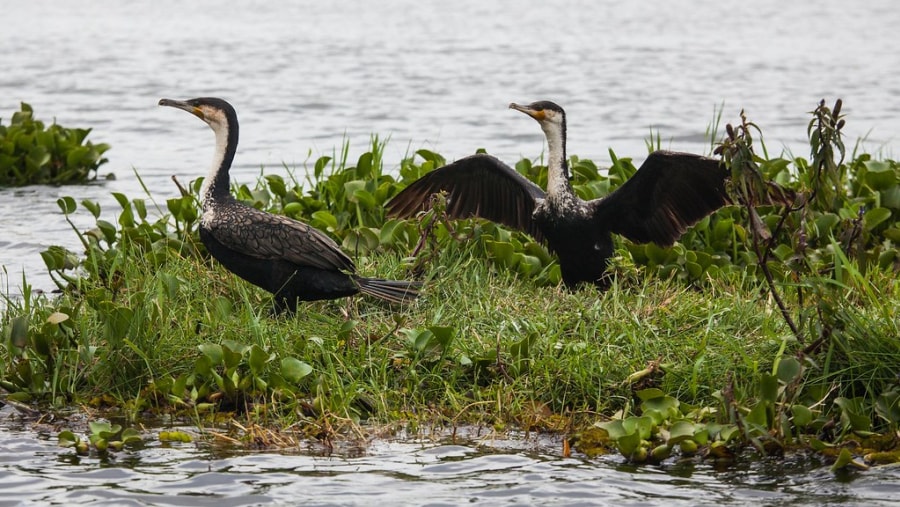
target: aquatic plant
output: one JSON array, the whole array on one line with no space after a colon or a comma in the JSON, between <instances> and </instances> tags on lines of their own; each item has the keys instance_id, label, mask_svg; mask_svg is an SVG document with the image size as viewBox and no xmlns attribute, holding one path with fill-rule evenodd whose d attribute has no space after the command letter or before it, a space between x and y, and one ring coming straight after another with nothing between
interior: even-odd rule
<instances>
[{"instance_id":1,"label":"aquatic plant","mask_svg":"<svg viewBox=\"0 0 900 507\"><path fill-rule=\"evenodd\" d=\"M210 260L197 236L199 178L164 202L115 194L114 210L66 196L57 202L64 217L89 212L95 224L86 231L73 226L84 252L50 248L42 256L62 294L54 300L25 290L25 298L6 301L0 349L0 383L7 399L47 406L117 406L133 419L148 411L187 418L202 427L229 418L245 418L245 429L261 423L327 441L344 431L359 435L362 421L450 426L471 422L502 428L511 423L528 429L602 434L602 445L632 459L660 460L677 453L727 460L746 449L772 454L806 446L838 458L844 443L864 440L873 454L891 446L871 440L897 431L898 324L892 313L900 298L896 277L900 165L860 154L847 161L837 160L843 185L824 200L808 199L802 211L789 211L780 200L756 205L757 221L739 200L690 229L672 249L620 242L611 268L615 275L609 292L558 290L559 271L552 255L526 235L480 220L447 220L439 204L413 221L384 220L384 204L406 184L445 162L438 154L421 149L402 161L396 172L385 171L377 137L365 154L351 158L346 144L336 156L313 159L303 181L289 167L232 190L247 204L308 221L339 241L361 268L400 278L411 270L428 281L422 304L398 312L364 302L318 302L304 305L301 319L272 318L267 312L270 296L230 275ZM605 195L636 171L630 160L611 154L612 166L604 172L589 160L570 159L576 191L585 199ZM763 182L774 182L789 195L808 195L797 166L812 167L811 161L761 157L752 137L744 145ZM546 182L546 167L524 159L515 168L535 182ZM774 288L799 332L793 331L769 296ZM753 244L754 227L769 231L773 239Z\"/></svg>"},{"instance_id":2,"label":"aquatic plant","mask_svg":"<svg viewBox=\"0 0 900 507\"><path fill-rule=\"evenodd\" d=\"M0 121L0 186L19 186L37 184L52 184L83 183L97 178L98 168L108 160L102 156L111 147L104 143L95 144L85 140L92 129L66 128L55 123L46 128L43 122L35 119L32 107L23 101L20 111L13 114L9 126L4 126Z\"/></svg>"}]
</instances>

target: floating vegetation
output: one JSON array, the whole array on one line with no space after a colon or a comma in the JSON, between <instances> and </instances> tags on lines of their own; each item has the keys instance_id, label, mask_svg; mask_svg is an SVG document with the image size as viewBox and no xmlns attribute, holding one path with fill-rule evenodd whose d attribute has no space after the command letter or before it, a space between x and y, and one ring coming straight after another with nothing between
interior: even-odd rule
<instances>
[{"instance_id":1,"label":"floating vegetation","mask_svg":"<svg viewBox=\"0 0 900 507\"><path fill-rule=\"evenodd\" d=\"M23 102L20 111L13 114L9 126L4 126L0 120L0 186L19 186L39 184L55 184L84 183L97 178L98 168L108 161L102 155L111 147L106 143L94 144L86 139L92 129L66 128L55 123L46 128L43 122L35 120L32 106Z\"/></svg>"},{"instance_id":2,"label":"floating vegetation","mask_svg":"<svg viewBox=\"0 0 900 507\"><path fill-rule=\"evenodd\" d=\"M895 456L900 426L900 324L895 316L900 298L898 243L900 239L900 163L859 154L848 157L841 143L840 103L828 108L822 102L812 115L810 160L760 156L757 126L742 116L738 126L728 126L719 151L732 169L733 204L702 220L669 249L620 241L610 267L614 277L609 291L561 289L554 256L526 235L480 220L448 220L437 206L413 220L385 220L383 205L405 185L444 163L442 156L422 149L386 173L379 140L353 162L346 144L338 156L315 159L299 181L291 168L232 189L237 198L255 207L305 220L332 236L357 262L360 272L427 280L421 302L399 310L364 301L326 301L304 304L293 319L269 315L270 295L241 281L211 261L197 235L199 179L165 202L116 194L116 210L64 196L58 203L66 220L76 213L90 213L96 225L84 231L72 226L85 251L50 248L42 256L62 294L52 299L24 288L22 299L7 298L0 349L0 382L5 400L49 410L80 404L118 410L132 423L148 414L188 420L202 429L237 420L247 430L226 436L253 448L294 438L275 438L281 428L325 444L343 438L364 438L372 426L455 428L467 424L569 434L566 444L586 454L614 452L635 463L690 459L736 460L746 452L776 456L800 450L819 453L839 468L883 463ZM613 165L603 172L593 162L572 157L573 186L584 199L604 196L636 171L630 160L612 155ZM546 181L546 167L524 159L515 168L538 184Z\"/></svg>"}]
</instances>

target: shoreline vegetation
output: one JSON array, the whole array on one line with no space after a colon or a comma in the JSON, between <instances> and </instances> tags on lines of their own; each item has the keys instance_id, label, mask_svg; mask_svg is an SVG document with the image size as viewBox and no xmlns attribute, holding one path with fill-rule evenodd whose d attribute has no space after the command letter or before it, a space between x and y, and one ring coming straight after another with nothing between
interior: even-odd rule
<instances>
[{"instance_id":1,"label":"shoreline vegetation","mask_svg":"<svg viewBox=\"0 0 900 507\"><path fill-rule=\"evenodd\" d=\"M617 237L610 290L564 290L553 255L526 235L480 220L447 221L439 205L414 220L385 219L384 204L403 187L446 161L438 154L421 149L394 168L384 168L379 138L353 162L348 145L296 173L289 168L262 173L254 186L233 187L237 198L255 207L305 221L332 236L357 263L361 274L426 282L420 302L400 308L364 298L302 303L294 316L274 316L271 295L233 276L208 256L197 236L200 178L183 185L175 198L115 196L118 210L65 196L57 201L66 221L74 213L91 213L96 225L87 231L73 227L85 251L51 247L41 255L61 293L52 297L32 292L24 279L22 299L5 296L0 351L0 403L52 415L77 406L90 417L89 427L59 432L60 443L83 453L107 453L143 439L177 440L191 438L182 431L138 431L144 421L166 420L252 448L279 448L309 439L327 446L344 439L366 439L372 432L479 426L563 435L563 454L573 449L590 455L615 452L636 463L679 458L731 460L748 450L762 456L798 451L819 453L839 469L898 461L900 410L900 289L895 281L900 264L900 163L844 149L840 100L830 107L822 101L809 121L810 158L768 158L758 127L742 116L713 147L732 170L732 203L694 226L671 248L632 244ZM633 163L610 152L613 162L607 171L574 156L569 161L576 191L585 200L605 195L635 173ZM546 183L546 167L523 158L515 168L543 187ZM720 117L709 130L715 140Z\"/></svg>"}]
</instances>

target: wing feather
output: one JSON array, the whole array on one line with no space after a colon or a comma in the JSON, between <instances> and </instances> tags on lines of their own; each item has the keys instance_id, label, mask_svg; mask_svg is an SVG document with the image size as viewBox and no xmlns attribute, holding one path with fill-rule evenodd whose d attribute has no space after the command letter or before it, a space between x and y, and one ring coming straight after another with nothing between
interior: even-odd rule
<instances>
[{"instance_id":1,"label":"wing feather","mask_svg":"<svg viewBox=\"0 0 900 507\"><path fill-rule=\"evenodd\" d=\"M544 238L531 217L537 202L545 198L545 191L519 173L496 158L486 154L475 154L461 159L428 173L408 186L394 197L387 205L388 215L407 218L431 207L431 195L445 191L447 198L447 214L453 218L480 217L526 232L539 241Z\"/></svg>"},{"instance_id":2,"label":"wing feather","mask_svg":"<svg viewBox=\"0 0 900 507\"><path fill-rule=\"evenodd\" d=\"M306 266L329 270L356 271L353 262L330 237L308 224L284 216L267 213L235 201L215 209L215 219L204 224L206 229L221 243L234 250L256 258L272 260L284 260L300 266Z\"/></svg>"},{"instance_id":3,"label":"wing feather","mask_svg":"<svg viewBox=\"0 0 900 507\"><path fill-rule=\"evenodd\" d=\"M636 242L653 242L663 246L670 246L682 235L687 228L729 202L725 186L729 173L719 160L691 154L661 151L651 153L632 178L608 196L590 202L598 225Z\"/></svg>"}]
</instances>

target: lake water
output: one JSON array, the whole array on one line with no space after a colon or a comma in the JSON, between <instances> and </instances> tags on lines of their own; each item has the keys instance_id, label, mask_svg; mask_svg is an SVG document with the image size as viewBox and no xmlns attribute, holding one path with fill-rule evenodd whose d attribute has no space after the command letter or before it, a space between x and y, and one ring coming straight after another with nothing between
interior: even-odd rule
<instances>
[{"instance_id":1,"label":"lake water","mask_svg":"<svg viewBox=\"0 0 900 507\"><path fill-rule=\"evenodd\" d=\"M533 121L506 108L510 101L556 100L568 113L569 153L604 163L609 151L642 160L648 135L658 132L665 148L708 153L704 132L721 106L724 122L736 122L742 107L764 131L770 151L805 155L808 114L820 99L844 98L848 145L862 138L865 151L893 157L900 125L900 36L900 9L887 0L851 3L842 1L794 2L767 0L734 3L679 0L664 2L461 0L444 3L398 0L331 2L145 2L43 0L4 3L0 39L0 116L6 124L21 100L32 104L39 119L94 129L88 139L112 145L101 173L115 173L117 180L94 185L0 189L0 289L15 294L23 277L39 288L52 289L38 252L55 243L77 250L79 242L54 203L61 195L102 202L109 220L115 207L111 192L143 197L136 170L158 203L178 194L170 175L186 181L205 174L214 145L210 129L189 114L156 105L159 98L224 97L236 107L241 121L241 140L233 172L238 182L251 183L260 172L305 171L305 164L350 142L351 160L367 149L371 133L390 139L385 156L388 168L419 147L434 150L453 160L483 148L512 163L521 156L536 158L544 151L541 131ZM370 503L375 497L410 503L505 503L734 504L866 504L897 497L897 469L882 469L839 480L818 464L805 464L785 478L778 467L718 472L707 466L631 469L612 459L561 458L553 449L526 450L433 443L380 443L355 459L271 454L223 457L192 447L175 451L150 448L111 463L76 458L26 430L0 432L0 505L84 502L241 505L267 502L293 503L299 498L320 504ZM84 213L74 216L77 228L91 225Z\"/></svg>"},{"instance_id":2,"label":"lake water","mask_svg":"<svg viewBox=\"0 0 900 507\"><path fill-rule=\"evenodd\" d=\"M542 134L535 122L506 107L512 101L554 100L568 110L569 152L602 163L609 160L608 150L642 161L650 132L658 132L665 148L706 153L705 131L720 106L725 122L736 122L741 107L762 127L771 150L805 154L808 114L820 99L844 98L849 144L862 137L866 151L892 155L900 127L900 37L900 11L888 0L851 4L842 1L786 2L777 0L731 3L684 0L657 2L568 1L564 2L459 0L443 4L405 0L333 2L242 2L224 8L221 2L142 2L45 0L4 4L0 59L0 118L7 122L22 100L33 105L38 118L72 127L92 127L91 140L112 145L101 173L115 173L117 181L94 186L0 190L0 263L9 273L4 285L19 286L23 272L36 287L51 288L38 252L52 243L77 248L77 240L60 214L54 200L65 195L112 204L111 191L143 196L133 171L137 170L159 203L178 193L169 176L186 181L206 173L214 142L207 126L182 112L156 106L158 99L218 95L234 103L241 121L241 139L233 171L238 182L251 183L261 170L284 173L283 163L303 174L305 162L334 152L346 138L350 143L352 160L367 148L371 133L390 139L385 157L389 168L418 148L434 149L452 161L482 147L508 161L542 155ZM75 218L80 226L90 225L87 217Z\"/></svg>"},{"instance_id":3,"label":"lake water","mask_svg":"<svg viewBox=\"0 0 900 507\"><path fill-rule=\"evenodd\" d=\"M284 453L265 452L235 453L196 443L165 446L151 440L140 450L126 450L105 459L77 456L73 450L57 447L55 434L43 434L36 438L35 433L0 420L0 507L26 505L112 505L209 506L226 507L258 505L419 505L437 506L470 505L545 505L694 506L753 505L758 506L895 505L900 489L900 467L882 467L863 472L832 473L825 464L806 457L769 460L745 460L735 466L717 467L708 462L669 460L658 466L632 467L617 456L561 458L559 439L531 436L470 435L455 442L431 438L408 438L376 441L362 449L344 449L334 456L312 451Z\"/></svg>"}]
</instances>

